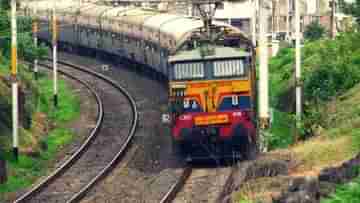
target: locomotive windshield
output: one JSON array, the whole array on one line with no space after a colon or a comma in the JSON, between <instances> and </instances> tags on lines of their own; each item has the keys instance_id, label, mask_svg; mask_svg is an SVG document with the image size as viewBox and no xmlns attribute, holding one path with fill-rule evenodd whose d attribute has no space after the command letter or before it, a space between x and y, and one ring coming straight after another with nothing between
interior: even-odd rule
<instances>
[{"instance_id":1,"label":"locomotive windshield","mask_svg":"<svg viewBox=\"0 0 360 203\"><path fill-rule=\"evenodd\" d=\"M247 72L249 71L251 54L239 48L225 47L216 47L215 51L213 55L201 55L201 52L197 49L190 50L180 51L174 55L169 57L170 69L170 79L174 81L189 80L204 80L224 78L244 78L248 76Z\"/></svg>"},{"instance_id":2,"label":"locomotive windshield","mask_svg":"<svg viewBox=\"0 0 360 203\"><path fill-rule=\"evenodd\" d=\"M189 79L204 78L205 74L204 73L204 64L201 62L194 62L192 63L186 63L174 64L173 70L174 74L174 79L177 80Z\"/></svg>"},{"instance_id":3,"label":"locomotive windshield","mask_svg":"<svg viewBox=\"0 0 360 203\"><path fill-rule=\"evenodd\" d=\"M172 69L172 80L176 81L183 80L200 80L204 79L209 80L209 79L228 78L233 78L246 77L247 69L246 59L232 59L230 60L203 61L197 62L187 62L177 63L173 64Z\"/></svg>"},{"instance_id":4,"label":"locomotive windshield","mask_svg":"<svg viewBox=\"0 0 360 203\"><path fill-rule=\"evenodd\" d=\"M244 60L226 60L222 61L214 61L213 64L213 76L216 77L223 77L240 76L244 76L245 74Z\"/></svg>"}]
</instances>

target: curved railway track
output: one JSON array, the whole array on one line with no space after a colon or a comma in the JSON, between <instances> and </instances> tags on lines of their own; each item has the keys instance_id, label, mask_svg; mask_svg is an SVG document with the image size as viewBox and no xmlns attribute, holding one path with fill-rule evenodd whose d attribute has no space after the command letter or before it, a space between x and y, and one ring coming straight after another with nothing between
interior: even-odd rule
<instances>
[{"instance_id":1,"label":"curved railway track","mask_svg":"<svg viewBox=\"0 0 360 203\"><path fill-rule=\"evenodd\" d=\"M155 93L162 90L153 87L154 82L146 83L143 81L142 76L136 76L138 73L126 73L126 70L118 70L111 68L105 71L100 68L102 63L97 63L93 60L89 60L74 57L70 55L66 55L63 59L86 67L87 71L93 71L110 77L115 81L124 87L134 96L137 103L139 116L139 128L136 133L134 141L131 148L114 170L105 178L89 190L90 186L82 190L82 192L69 198L67 202L80 202L84 203L101 202L159 202L163 203L174 202L182 202L182 200L197 202L197 200L204 200L210 191L212 200L221 192L220 186L225 184L226 178L220 183L215 185L211 185L213 182L218 180L224 170L227 176L230 169L221 169L220 174L218 169L202 169L194 168L190 165L183 166L165 166L159 171L148 172L153 170L151 165L153 161L146 161L138 165L141 161L142 155L146 159L154 159L150 155L156 153L158 144L162 147L170 145L165 143L149 144L150 148L142 149L144 144L154 139L164 139L157 135L156 129L159 121L154 119L154 114L158 114L157 109L159 104L157 100L159 96ZM201 198L193 198L196 192L202 190ZM164 157L154 158L160 162L164 162ZM161 154L168 153L163 150L159 150ZM143 155L141 151L149 155ZM194 187L194 191L188 190ZM96 183L95 181L89 185ZM214 192L214 189L219 190Z\"/></svg>"},{"instance_id":2,"label":"curved railway track","mask_svg":"<svg viewBox=\"0 0 360 203\"><path fill-rule=\"evenodd\" d=\"M99 108L97 123L90 135L81 146L68 160L42 181L15 201L15 203L28 202L75 202L82 198L87 191L108 172L112 169L115 165L124 155L129 146L134 135L138 121L138 115L135 101L125 89L109 78L98 73L79 66L61 61L59 63L61 66L61 73L85 85L92 93L96 98ZM50 64L41 64L47 68Z\"/></svg>"},{"instance_id":3,"label":"curved railway track","mask_svg":"<svg viewBox=\"0 0 360 203\"><path fill-rule=\"evenodd\" d=\"M108 60L102 61L96 60L64 53L60 58L66 59L108 76L127 88L135 98L139 108L139 126L133 146L122 162L103 180L95 187L91 189L86 197L80 200L81 203L104 202L122 202L126 203L135 202L158 202L163 203L174 202L178 202L184 199L189 202L197 202L197 198L191 199L195 192L190 191L191 195L184 197L184 191L189 195L189 189L194 185L204 188L202 196L204 198L208 191L212 192L212 199L217 198L217 195L221 193L220 185L224 185L227 179L226 177L231 170L231 167L219 170L210 166L210 168L193 168L190 164L183 166L182 160L178 160L178 166L165 166L162 171L154 172L148 172L152 170L149 166L152 162L147 161L140 167L134 167L139 158L136 154L142 151L143 145L151 140L157 139L156 132L153 132L157 124L161 120L152 120L155 118L153 114L157 112L160 105L156 100L160 97L157 92L162 90L154 86L156 82L144 81L149 76L140 76L138 72L127 71L122 65L112 64L114 65L105 71L101 68L104 63L108 64ZM156 149L156 145L150 145L150 148L145 149L145 154L152 154ZM210 183L217 181L224 171L226 172L220 184L213 185ZM170 146L171 142L165 143L159 146L164 147ZM164 157L160 158L155 158L160 162L164 162ZM144 155L148 159L153 157ZM168 152L160 150L163 154ZM207 180L211 176L215 177ZM163 138L171 136L168 135Z\"/></svg>"}]
</instances>

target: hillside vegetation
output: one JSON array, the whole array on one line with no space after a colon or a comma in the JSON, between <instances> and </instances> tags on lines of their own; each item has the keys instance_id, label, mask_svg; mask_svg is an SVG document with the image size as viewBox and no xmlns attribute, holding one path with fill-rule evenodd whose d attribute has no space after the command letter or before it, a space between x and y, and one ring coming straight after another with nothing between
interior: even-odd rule
<instances>
[{"instance_id":1,"label":"hillside vegetation","mask_svg":"<svg viewBox=\"0 0 360 203\"><path fill-rule=\"evenodd\" d=\"M295 144L294 133L294 126L288 123L294 123L293 117L294 107L294 49L290 48L285 48L280 51L279 55L270 61L271 87L271 103L276 108L273 132L270 142L273 148L282 147L293 145L291 149L303 159L308 160L309 167L314 164L317 166L332 163L339 162L356 154L360 149L359 141L360 137L360 41L360 33L356 32L348 32L340 34L335 40L325 39L306 43L302 50L303 89L304 95L304 110L303 125L300 133L302 142ZM306 142L306 138L314 136Z\"/></svg>"},{"instance_id":2,"label":"hillside vegetation","mask_svg":"<svg viewBox=\"0 0 360 203\"><path fill-rule=\"evenodd\" d=\"M306 43L302 50L302 75L304 98L304 121L300 139L305 138L317 133L317 129L322 128L326 129L341 125L346 117L334 114L325 113L326 106L330 104L338 104L336 101L340 99L344 100L347 91L360 82L360 34L356 32L343 33L334 40L324 39L312 42ZM286 147L294 142L294 138L288 135L295 130L292 124L294 108L294 54L294 49L290 48L283 48L277 57L270 60L271 105L276 109L274 122L273 135L270 139L271 148ZM355 111L351 109L348 113Z\"/></svg>"},{"instance_id":3,"label":"hillside vegetation","mask_svg":"<svg viewBox=\"0 0 360 203\"><path fill-rule=\"evenodd\" d=\"M294 85L294 58L295 54L293 48L283 48L277 57L270 59L270 85L271 104L274 109L274 122L267 138L270 148L274 150L270 153L289 155L293 161L298 165L290 170L289 176L293 177L302 176L317 176L322 169L331 166L336 166L360 153L360 33L354 32L343 33L334 40L324 39L310 42L306 42L302 50L302 74L304 106L304 112L303 123L299 133L299 137L295 137L294 100L295 96ZM246 188L236 194L237 199L255 201L276 191L275 182L268 178L261 178L253 183L249 183ZM344 202L358 202L359 178L349 185L339 186L338 191L329 198L323 201L327 203Z\"/></svg>"},{"instance_id":4,"label":"hillside vegetation","mask_svg":"<svg viewBox=\"0 0 360 203\"><path fill-rule=\"evenodd\" d=\"M20 59L18 67L20 128L19 129L19 147L20 153L19 160L15 161L12 153L11 118L11 96L10 65L10 32L9 12L0 7L0 41L1 45L0 50L0 158L6 160L7 164L7 181L0 185L0 203L12 196L12 193L29 186L38 178L46 173L58 151L66 145L73 141L75 137L72 131L67 128L68 123L79 117L80 107L80 103L79 99L64 80L60 79L58 84L59 90L59 104L57 109L52 106L53 83L52 78L45 73L40 73L38 82L34 80L31 68L22 64L21 60L27 60L31 61L36 57L40 58L48 53L48 49L42 45L36 48L32 40L31 31L31 19L18 17L18 55Z\"/></svg>"}]
</instances>

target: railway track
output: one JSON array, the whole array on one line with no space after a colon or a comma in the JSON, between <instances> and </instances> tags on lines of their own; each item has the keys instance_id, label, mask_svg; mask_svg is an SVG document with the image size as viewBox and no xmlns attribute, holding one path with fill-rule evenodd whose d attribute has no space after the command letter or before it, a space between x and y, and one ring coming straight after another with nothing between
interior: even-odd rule
<instances>
[{"instance_id":1,"label":"railway track","mask_svg":"<svg viewBox=\"0 0 360 203\"><path fill-rule=\"evenodd\" d=\"M15 203L28 202L76 202L80 200L90 188L96 184L104 175L112 169L115 165L124 155L129 146L134 135L138 121L138 115L135 101L125 89L109 78L100 74L77 65L59 61L61 73L85 85L92 93L96 98L99 108L99 112L96 125L87 139L71 157L51 174L30 190L14 201ZM43 63L43 67L49 67L49 64Z\"/></svg>"},{"instance_id":2,"label":"railway track","mask_svg":"<svg viewBox=\"0 0 360 203\"><path fill-rule=\"evenodd\" d=\"M167 193L163 197L160 203L172 203L195 202L219 202L222 198L223 194L223 190L227 184L231 183L230 177L236 167L237 166L229 167L203 167L191 166L189 163L183 170L181 175L177 181L172 185Z\"/></svg>"},{"instance_id":3,"label":"railway track","mask_svg":"<svg viewBox=\"0 0 360 203\"><path fill-rule=\"evenodd\" d=\"M186 182L189 178L191 175L193 168L189 165L184 168L184 169L181 176L180 177L170 188L168 192L164 195L160 202L161 203L170 203L174 201L177 195L181 190L184 186Z\"/></svg>"},{"instance_id":4,"label":"railway track","mask_svg":"<svg viewBox=\"0 0 360 203\"><path fill-rule=\"evenodd\" d=\"M106 72L100 68L102 63L96 64L95 60L90 60L70 55L61 58L80 64L90 70L106 75L125 87L134 97L138 107L139 119L139 124L132 147L122 160L120 164L94 187L90 189L83 199L81 194L76 200L83 203L106 202L159 202L163 203L172 202L183 202L182 200L189 202L197 202L197 200L204 200L209 191L212 192L212 199L215 199L221 192L221 185L225 185L226 179L230 172L230 167L218 170L217 168L193 168L188 164L185 168L183 165L174 167L169 164L160 162L167 162L167 158L161 157L152 157L148 155L157 153L157 144L161 147L166 147L171 146L170 143L163 143L149 144L150 140L161 139L169 136L162 132L163 129L156 129L159 124L160 116L156 109L160 106L157 100L161 100L158 95L161 90L156 86L154 81L147 83L142 80L147 80L133 72L128 73L123 69L116 69L112 66ZM217 181L222 172L225 174L221 183L214 185L209 184ZM195 192L200 190L201 186L203 193L200 199L194 198ZM157 161L162 166L158 171L156 164L152 164ZM171 153L161 150L158 154L162 155ZM190 192L195 185L198 187L194 192ZM163 136L156 136L157 133L163 134ZM213 193L213 189L219 190ZM148 144L149 148L143 147ZM142 156L144 156L144 160L141 160ZM156 160L151 162L150 160Z\"/></svg>"},{"instance_id":5,"label":"railway track","mask_svg":"<svg viewBox=\"0 0 360 203\"><path fill-rule=\"evenodd\" d=\"M169 202L180 189L183 183L191 173L191 167L184 167L183 162L175 159L171 151L171 144L170 136L159 122L161 117L161 109L167 105L167 96L166 87L162 86L159 82L141 74L125 68L121 64L118 69L110 65L108 70L102 70L103 64L108 62L62 53L59 57L73 63L80 64L88 69L108 76L127 89L134 97L138 107L139 119L139 126L136 132L135 138L131 148L122 160L112 172L98 184L89 191L86 196L79 201L83 203L104 202Z\"/></svg>"}]
</instances>

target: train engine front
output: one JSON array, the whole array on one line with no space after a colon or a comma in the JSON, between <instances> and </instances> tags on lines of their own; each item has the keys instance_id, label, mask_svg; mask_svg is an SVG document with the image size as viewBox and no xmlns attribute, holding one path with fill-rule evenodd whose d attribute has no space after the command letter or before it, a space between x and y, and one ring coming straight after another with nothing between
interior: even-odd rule
<instances>
[{"instance_id":1,"label":"train engine front","mask_svg":"<svg viewBox=\"0 0 360 203\"><path fill-rule=\"evenodd\" d=\"M255 99L255 69L252 64L252 53L243 49L216 45L212 49L210 54L205 54L201 47L188 50L179 51L174 55L169 57L170 73L169 96L171 120L173 147L177 153L192 159L201 159L234 157L249 158L254 155L256 148Z\"/></svg>"}]
</instances>

